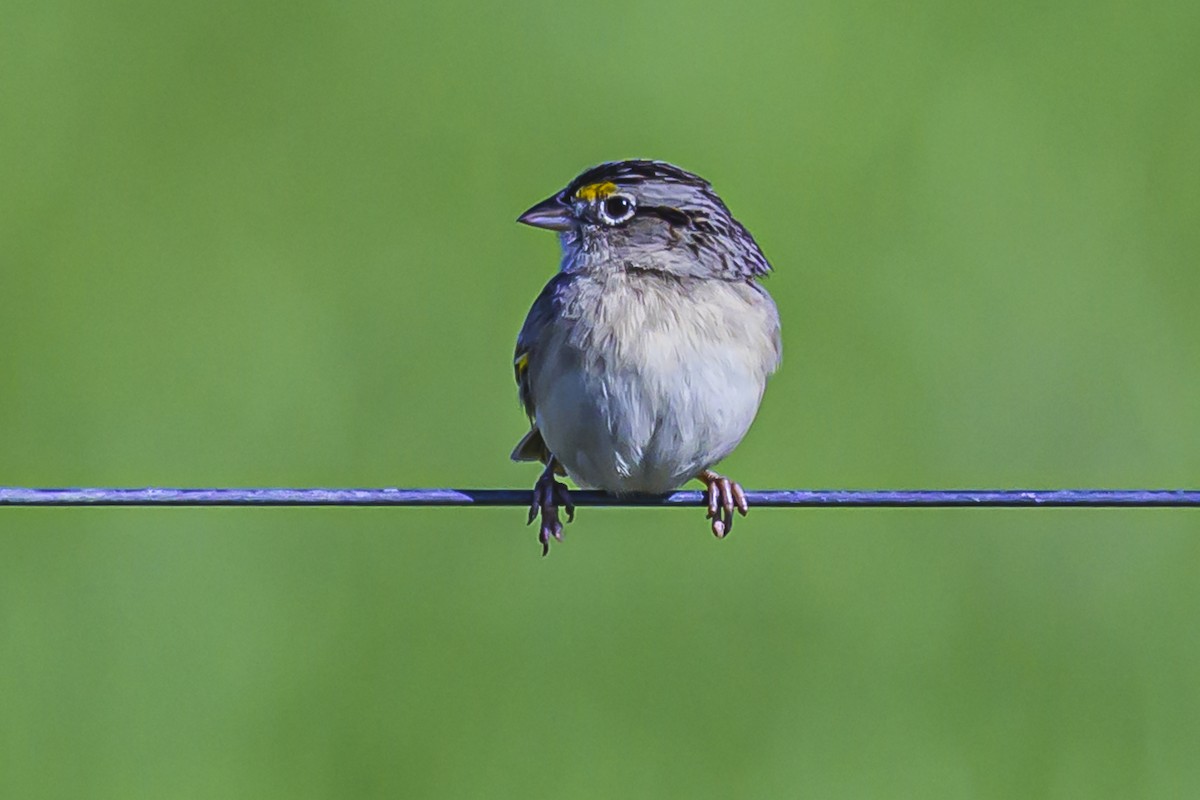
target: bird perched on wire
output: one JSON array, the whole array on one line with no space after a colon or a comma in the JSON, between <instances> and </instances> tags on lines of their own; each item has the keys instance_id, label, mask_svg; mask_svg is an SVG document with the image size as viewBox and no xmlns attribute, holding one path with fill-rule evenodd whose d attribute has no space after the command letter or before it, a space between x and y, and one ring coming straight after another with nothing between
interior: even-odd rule
<instances>
[{"instance_id":1,"label":"bird perched on wire","mask_svg":"<svg viewBox=\"0 0 1200 800\"><path fill-rule=\"evenodd\" d=\"M580 485L618 494L667 492L694 478L705 483L711 531L719 538L731 531L734 510L746 515L748 503L740 486L710 469L738 445L756 416L768 377L778 367L781 356L780 322L775 304L759 281L771 268L750 233L732 215L706 180L663 161L631 160L601 164L580 174L563 190L527 210L517 221L560 233L562 266L534 302L517 339L514 362L520 397L532 426L511 454L514 461L541 461L546 467L535 487L528 521L541 517L539 536L545 555L552 537L562 539L561 507L570 521L575 515L567 487L554 478L565 473Z\"/></svg>"}]
</instances>

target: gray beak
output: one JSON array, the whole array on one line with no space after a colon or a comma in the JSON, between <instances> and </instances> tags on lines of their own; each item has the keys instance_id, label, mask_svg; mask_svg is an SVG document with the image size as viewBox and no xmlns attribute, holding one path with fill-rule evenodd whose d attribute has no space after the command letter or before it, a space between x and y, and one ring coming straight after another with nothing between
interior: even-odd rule
<instances>
[{"instance_id":1,"label":"gray beak","mask_svg":"<svg viewBox=\"0 0 1200 800\"><path fill-rule=\"evenodd\" d=\"M551 230L561 231L570 230L575 224L575 219L571 207L561 199L561 195L554 195L528 209L518 218L518 222L535 227Z\"/></svg>"}]
</instances>

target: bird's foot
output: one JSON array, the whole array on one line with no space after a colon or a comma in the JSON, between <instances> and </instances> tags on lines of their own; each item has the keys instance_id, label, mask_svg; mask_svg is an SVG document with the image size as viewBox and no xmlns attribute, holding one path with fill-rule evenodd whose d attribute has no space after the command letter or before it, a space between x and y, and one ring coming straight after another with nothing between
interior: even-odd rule
<instances>
[{"instance_id":1,"label":"bird's foot","mask_svg":"<svg viewBox=\"0 0 1200 800\"><path fill-rule=\"evenodd\" d=\"M575 507L571 501L567 486L554 478L554 463L552 460L535 485L527 524L531 524L540 515L541 522L538 538L543 548L543 556L548 555L551 537L560 541L563 539L563 526L559 516L560 507L566 512L568 522L573 522Z\"/></svg>"},{"instance_id":2,"label":"bird's foot","mask_svg":"<svg viewBox=\"0 0 1200 800\"><path fill-rule=\"evenodd\" d=\"M707 485L707 511L706 518L712 520L711 527L713 534L718 538L724 538L731 530L733 523L733 513L735 509L744 517L748 511L748 504L742 486L711 470L706 469L696 477Z\"/></svg>"}]
</instances>

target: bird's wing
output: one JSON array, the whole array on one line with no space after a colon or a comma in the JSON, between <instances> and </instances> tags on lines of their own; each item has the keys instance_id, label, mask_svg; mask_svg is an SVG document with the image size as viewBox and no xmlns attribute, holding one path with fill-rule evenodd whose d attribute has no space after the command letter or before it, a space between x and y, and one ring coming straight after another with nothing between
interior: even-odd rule
<instances>
[{"instance_id":1,"label":"bird's wing","mask_svg":"<svg viewBox=\"0 0 1200 800\"><path fill-rule=\"evenodd\" d=\"M543 334L557 312L557 296L559 289L569 277L560 272L548 282L534 302L517 337L513 364L520 400L532 423L536 415L536 403L533 393L530 367L537 359ZM518 444L511 455L517 461L535 460L546 463L551 456L535 423L531 425L531 430Z\"/></svg>"},{"instance_id":2,"label":"bird's wing","mask_svg":"<svg viewBox=\"0 0 1200 800\"><path fill-rule=\"evenodd\" d=\"M539 355L539 347L545 331L557 312L558 301L557 296L559 290L568 277L560 272L549 281L535 300L517 337L513 364L521 402L527 414L531 419L535 416L536 406L532 391L530 368Z\"/></svg>"}]
</instances>

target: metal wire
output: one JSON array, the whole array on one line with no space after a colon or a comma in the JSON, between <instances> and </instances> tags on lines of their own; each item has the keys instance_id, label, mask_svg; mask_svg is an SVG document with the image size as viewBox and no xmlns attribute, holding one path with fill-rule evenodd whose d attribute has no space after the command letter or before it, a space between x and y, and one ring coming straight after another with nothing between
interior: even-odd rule
<instances>
[{"instance_id":1,"label":"metal wire","mask_svg":"<svg viewBox=\"0 0 1200 800\"><path fill-rule=\"evenodd\" d=\"M528 506L532 500L530 489L455 489L393 488L361 489L317 488L42 488L0 487L0 506L53 507L78 506L416 506L432 507L465 506L497 507ZM1200 507L1200 490L1129 490L1077 489L1073 490L782 490L746 491L750 506L770 507ZM679 491L664 495L613 496L599 491L574 490L570 495L576 506L667 507L697 507L706 502L702 491Z\"/></svg>"}]
</instances>

